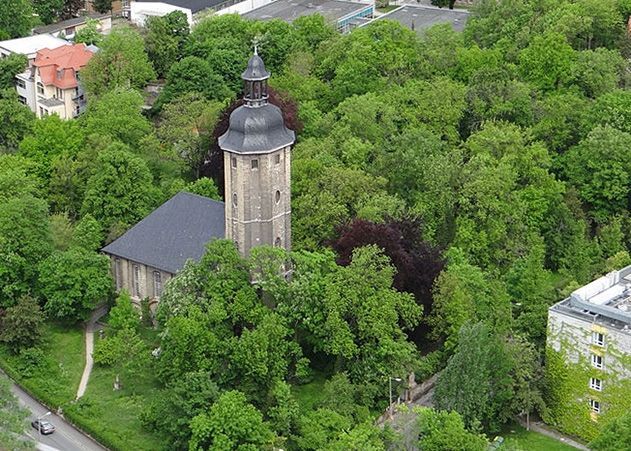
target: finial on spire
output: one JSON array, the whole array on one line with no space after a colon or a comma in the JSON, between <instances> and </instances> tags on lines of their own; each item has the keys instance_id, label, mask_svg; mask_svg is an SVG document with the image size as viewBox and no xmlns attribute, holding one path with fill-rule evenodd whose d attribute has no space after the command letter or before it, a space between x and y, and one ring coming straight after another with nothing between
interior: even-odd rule
<instances>
[{"instance_id":1,"label":"finial on spire","mask_svg":"<svg viewBox=\"0 0 631 451\"><path fill-rule=\"evenodd\" d=\"M258 48L261 42L261 37L257 35L252 39L252 43L254 50L254 55L257 55L258 57Z\"/></svg>"}]
</instances>

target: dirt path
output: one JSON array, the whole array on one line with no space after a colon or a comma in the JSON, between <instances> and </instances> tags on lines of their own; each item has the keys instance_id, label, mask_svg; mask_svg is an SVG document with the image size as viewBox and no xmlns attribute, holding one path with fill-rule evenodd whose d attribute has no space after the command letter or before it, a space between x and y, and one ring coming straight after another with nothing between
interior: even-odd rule
<instances>
[{"instance_id":1,"label":"dirt path","mask_svg":"<svg viewBox=\"0 0 631 451\"><path fill-rule=\"evenodd\" d=\"M82 397L85 393L93 365L94 333L97 321L108 312L107 306L101 306L92 312L90 320L86 323L85 336L85 347L86 351L85 354L86 362L80 383L77 392L76 399Z\"/></svg>"}]
</instances>

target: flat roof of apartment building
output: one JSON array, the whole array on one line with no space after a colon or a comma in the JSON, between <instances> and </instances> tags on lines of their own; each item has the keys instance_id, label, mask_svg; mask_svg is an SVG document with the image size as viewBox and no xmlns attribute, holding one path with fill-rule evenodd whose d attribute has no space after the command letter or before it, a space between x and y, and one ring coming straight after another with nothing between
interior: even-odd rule
<instances>
[{"instance_id":1,"label":"flat roof of apartment building","mask_svg":"<svg viewBox=\"0 0 631 451\"><path fill-rule=\"evenodd\" d=\"M276 18L289 22L292 22L299 17L314 14L320 14L329 22L336 22L346 17L370 7L372 7L372 4L337 0L277 0L242 15L243 17L256 20L268 20Z\"/></svg>"},{"instance_id":2,"label":"flat roof of apartment building","mask_svg":"<svg viewBox=\"0 0 631 451\"><path fill-rule=\"evenodd\" d=\"M54 49L70 43L63 39L55 37L49 34L41 34L27 37L1 41L0 42L0 48L10 53L23 54L31 59L35 57L36 52L43 49Z\"/></svg>"},{"instance_id":3,"label":"flat roof of apartment building","mask_svg":"<svg viewBox=\"0 0 631 451\"><path fill-rule=\"evenodd\" d=\"M625 330L630 330L631 326L631 265L618 271L614 271L572 292L569 297L551 307L550 310L575 316L590 320L604 320L614 327Z\"/></svg>"},{"instance_id":4,"label":"flat roof of apartment building","mask_svg":"<svg viewBox=\"0 0 631 451\"><path fill-rule=\"evenodd\" d=\"M405 27L411 29L419 34L436 24L445 23L451 24L456 31L462 31L469 16L469 12L465 10L442 8L424 5L405 5L381 16L374 20L393 20L399 22Z\"/></svg>"}]
</instances>

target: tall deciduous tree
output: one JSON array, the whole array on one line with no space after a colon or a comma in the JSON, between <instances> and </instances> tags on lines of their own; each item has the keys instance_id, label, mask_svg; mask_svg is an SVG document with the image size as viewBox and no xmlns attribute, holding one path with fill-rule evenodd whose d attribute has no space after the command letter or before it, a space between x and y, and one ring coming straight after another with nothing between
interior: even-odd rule
<instances>
[{"instance_id":1,"label":"tall deciduous tree","mask_svg":"<svg viewBox=\"0 0 631 451\"><path fill-rule=\"evenodd\" d=\"M164 16L154 16L147 19L145 26L147 30L147 34L145 38L145 44L150 61L152 62L157 74L159 78L164 78L172 65L183 57L184 48L189 34L189 25L186 15L180 11L174 11Z\"/></svg>"},{"instance_id":2,"label":"tall deciduous tree","mask_svg":"<svg viewBox=\"0 0 631 451\"><path fill-rule=\"evenodd\" d=\"M64 0L33 0L33 7L39 18L44 24L50 24L54 22L59 20L64 6Z\"/></svg>"},{"instance_id":3,"label":"tall deciduous tree","mask_svg":"<svg viewBox=\"0 0 631 451\"><path fill-rule=\"evenodd\" d=\"M607 423L597 437L590 443L590 448L596 451L622 451L631 448L631 413L627 412L627 413Z\"/></svg>"},{"instance_id":4,"label":"tall deciduous tree","mask_svg":"<svg viewBox=\"0 0 631 451\"><path fill-rule=\"evenodd\" d=\"M150 81L155 78L155 73L145 51L143 40L139 33L130 27L115 27L100 45L100 50L93 56L88 64L81 72L82 83L89 96L99 96L115 88L128 88L141 89Z\"/></svg>"},{"instance_id":5,"label":"tall deciduous tree","mask_svg":"<svg viewBox=\"0 0 631 451\"><path fill-rule=\"evenodd\" d=\"M61 19L70 19L78 16L80 10L85 7L85 0L63 0L63 7L61 13Z\"/></svg>"},{"instance_id":6,"label":"tall deciduous tree","mask_svg":"<svg viewBox=\"0 0 631 451\"><path fill-rule=\"evenodd\" d=\"M191 422L192 437L189 443L189 451L201 451L207 449L238 450L255 449L263 449L272 445L275 437L267 423L263 421L261 413L252 405L247 403L245 395L238 391L229 391L222 394L212 406L207 413L203 413L195 417Z\"/></svg>"},{"instance_id":7,"label":"tall deciduous tree","mask_svg":"<svg viewBox=\"0 0 631 451\"><path fill-rule=\"evenodd\" d=\"M467 431L461 416L455 411L448 412L431 408L422 407L415 410L418 416L419 434L419 448L425 451L463 450L472 451L485 451L488 447L486 436Z\"/></svg>"},{"instance_id":8,"label":"tall deciduous tree","mask_svg":"<svg viewBox=\"0 0 631 451\"><path fill-rule=\"evenodd\" d=\"M6 309L3 316L0 316L0 341L6 343L9 349L16 353L22 349L29 348L38 343L42 336L41 328L44 318L37 300L30 296L22 296L16 304Z\"/></svg>"},{"instance_id":9,"label":"tall deciduous tree","mask_svg":"<svg viewBox=\"0 0 631 451\"><path fill-rule=\"evenodd\" d=\"M35 115L28 108L17 101L17 93L7 90L3 92L0 90L0 123L3 125L0 128L0 151L9 152L15 151L23 137L31 131L35 121Z\"/></svg>"},{"instance_id":10,"label":"tall deciduous tree","mask_svg":"<svg viewBox=\"0 0 631 451\"><path fill-rule=\"evenodd\" d=\"M48 214L48 208L45 202L30 195L25 195L4 200L0 209L0 306L5 308L12 305L22 296L30 292L35 285L37 274L37 266L40 261L48 256L52 249L52 244Z\"/></svg>"},{"instance_id":11,"label":"tall deciduous tree","mask_svg":"<svg viewBox=\"0 0 631 451\"><path fill-rule=\"evenodd\" d=\"M93 3L95 10L101 13L105 13L111 11L112 7L112 0L95 0L91 3Z\"/></svg>"},{"instance_id":12,"label":"tall deciduous tree","mask_svg":"<svg viewBox=\"0 0 631 451\"><path fill-rule=\"evenodd\" d=\"M129 89L117 88L106 93L101 97L91 102L84 121L85 129L92 133L105 136L109 136L131 146L136 147L141 139L151 130L151 126L147 119L143 116L141 110L143 103L142 97L139 93Z\"/></svg>"},{"instance_id":13,"label":"tall deciduous tree","mask_svg":"<svg viewBox=\"0 0 631 451\"><path fill-rule=\"evenodd\" d=\"M443 267L443 263L440 257L438 249L422 241L422 224L418 218L414 219L407 219L390 221L384 224L378 224L364 220L356 220L349 224L340 228L339 237L334 243L332 248L339 254L338 263L345 266L351 263L352 254L356 248L372 244L377 245L392 262L397 271L394 277L394 287L401 291L412 293L420 304L424 305L426 309L430 308L432 299L431 291L435 280Z\"/></svg>"},{"instance_id":14,"label":"tall deciduous tree","mask_svg":"<svg viewBox=\"0 0 631 451\"><path fill-rule=\"evenodd\" d=\"M41 292L46 300L45 310L49 316L69 322L73 322L86 319L97 304L109 298L112 291L112 281L109 274L109 259L105 256L92 252L76 248L63 252L56 252L40 263L38 284Z\"/></svg>"},{"instance_id":15,"label":"tall deciduous tree","mask_svg":"<svg viewBox=\"0 0 631 451\"><path fill-rule=\"evenodd\" d=\"M526 79L539 89L543 91L551 91L559 88L568 83L572 76L572 71L576 58L576 53L568 43L565 37L559 33L551 32L534 37L527 48L522 51L519 58L520 62L519 68Z\"/></svg>"},{"instance_id":16,"label":"tall deciduous tree","mask_svg":"<svg viewBox=\"0 0 631 451\"><path fill-rule=\"evenodd\" d=\"M82 207L82 214L91 214L106 229L116 223L125 224L129 226L144 218L159 201L161 196L158 189L153 186L151 173L142 159L129 152L125 145L115 144L100 154L96 163L93 174L88 180Z\"/></svg>"},{"instance_id":17,"label":"tall deciduous tree","mask_svg":"<svg viewBox=\"0 0 631 451\"><path fill-rule=\"evenodd\" d=\"M0 40L19 38L28 35L33 24L32 7L30 0L15 0L15 1L0 2Z\"/></svg>"},{"instance_id":18,"label":"tall deciduous tree","mask_svg":"<svg viewBox=\"0 0 631 451\"><path fill-rule=\"evenodd\" d=\"M25 70L28 65L28 61L25 55L19 54L11 54L0 59L0 90L7 89L13 89L15 84L15 76Z\"/></svg>"}]
</instances>

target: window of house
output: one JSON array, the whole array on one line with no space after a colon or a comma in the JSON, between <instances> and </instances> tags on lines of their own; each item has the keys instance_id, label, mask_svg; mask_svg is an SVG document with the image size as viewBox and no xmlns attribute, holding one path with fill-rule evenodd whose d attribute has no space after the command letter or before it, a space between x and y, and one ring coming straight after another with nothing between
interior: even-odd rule
<instances>
[{"instance_id":1,"label":"window of house","mask_svg":"<svg viewBox=\"0 0 631 451\"><path fill-rule=\"evenodd\" d=\"M56 92L55 97L58 99L63 99L63 90L59 88L56 88Z\"/></svg>"},{"instance_id":2,"label":"window of house","mask_svg":"<svg viewBox=\"0 0 631 451\"><path fill-rule=\"evenodd\" d=\"M154 271L153 273L154 287L154 297L160 297L162 292L162 287L161 272L159 271Z\"/></svg>"},{"instance_id":3,"label":"window of house","mask_svg":"<svg viewBox=\"0 0 631 451\"><path fill-rule=\"evenodd\" d=\"M591 360L592 366L596 368L601 369L603 368L603 357L598 355L592 354L591 356Z\"/></svg>"},{"instance_id":4,"label":"window of house","mask_svg":"<svg viewBox=\"0 0 631 451\"><path fill-rule=\"evenodd\" d=\"M282 242L280 237L277 237L275 240L274 246L275 245L277 247L281 247Z\"/></svg>"},{"instance_id":5,"label":"window of house","mask_svg":"<svg viewBox=\"0 0 631 451\"><path fill-rule=\"evenodd\" d=\"M20 88L25 89L26 87L25 81L21 79L16 79L16 86Z\"/></svg>"},{"instance_id":6,"label":"window of house","mask_svg":"<svg viewBox=\"0 0 631 451\"><path fill-rule=\"evenodd\" d=\"M251 160L251 168L254 170L258 169L258 159L255 159Z\"/></svg>"},{"instance_id":7,"label":"window of house","mask_svg":"<svg viewBox=\"0 0 631 451\"><path fill-rule=\"evenodd\" d=\"M115 261L115 272L116 286L117 290L121 290L123 287L123 278L122 267L122 263L120 258L116 258Z\"/></svg>"},{"instance_id":8,"label":"window of house","mask_svg":"<svg viewBox=\"0 0 631 451\"><path fill-rule=\"evenodd\" d=\"M591 410L596 413L600 413L601 409L601 405L599 401L591 399L589 401Z\"/></svg>"},{"instance_id":9,"label":"window of house","mask_svg":"<svg viewBox=\"0 0 631 451\"><path fill-rule=\"evenodd\" d=\"M237 161L236 157L232 157L232 167L235 168L237 167Z\"/></svg>"},{"instance_id":10,"label":"window of house","mask_svg":"<svg viewBox=\"0 0 631 451\"><path fill-rule=\"evenodd\" d=\"M604 334L596 332L592 332L592 344L593 344L597 346L604 347Z\"/></svg>"},{"instance_id":11,"label":"window of house","mask_svg":"<svg viewBox=\"0 0 631 451\"><path fill-rule=\"evenodd\" d=\"M277 190L275 194L275 201L277 205L279 203L281 198L281 194L279 190Z\"/></svg>"},{"instance_id":12,"label":"window of house","mask_svg":"<svg viewBox=\"0 0 631 451\"><path fill-rule=\"evenodd\" d=\"M275 164L280 164L280 154L276 154L275 157Z\"/></svg>"},{"instance_id":13,"label":"window of house","mask_svg":"<svg viewBox=\"0 0 631 451\"><path fill-rule=\"evenodd\" d=\"M133 287L133 293L135 297L141 297L140 282L140 266L138 265L133 265L133 281L132 279Z\"/></svg>"},{"instance_id":14,"label":"window of house","mask_svg":"<svg viewBox=\"0 0 631 451\"><path fill-rule=\"evenodd\" d=\"M18 101L23 104L25 105L27 104L27 100L26 97L19 95L18 97Z\"/></svg>"},{"instance_id":15,"label":"window of house","mask_svg":"<svg viewBox=\"0 0 631 451\"><path fill-rule=\"evenodd\" d=\"M590 388L598 391L602 391L602 380L600 379L594 378L590 378Z\"/></svg>"},{"instance_id":16,"label":"window of house","mask_svg":"<svg viewBox=\"0 0 631 451\"><path fill-rule=\"evenodd\" d=\"M38 82L37 85L37 93L41 95L44 95L44 87L42 83L40 82Z\"/></svg>"}]
</instances>

